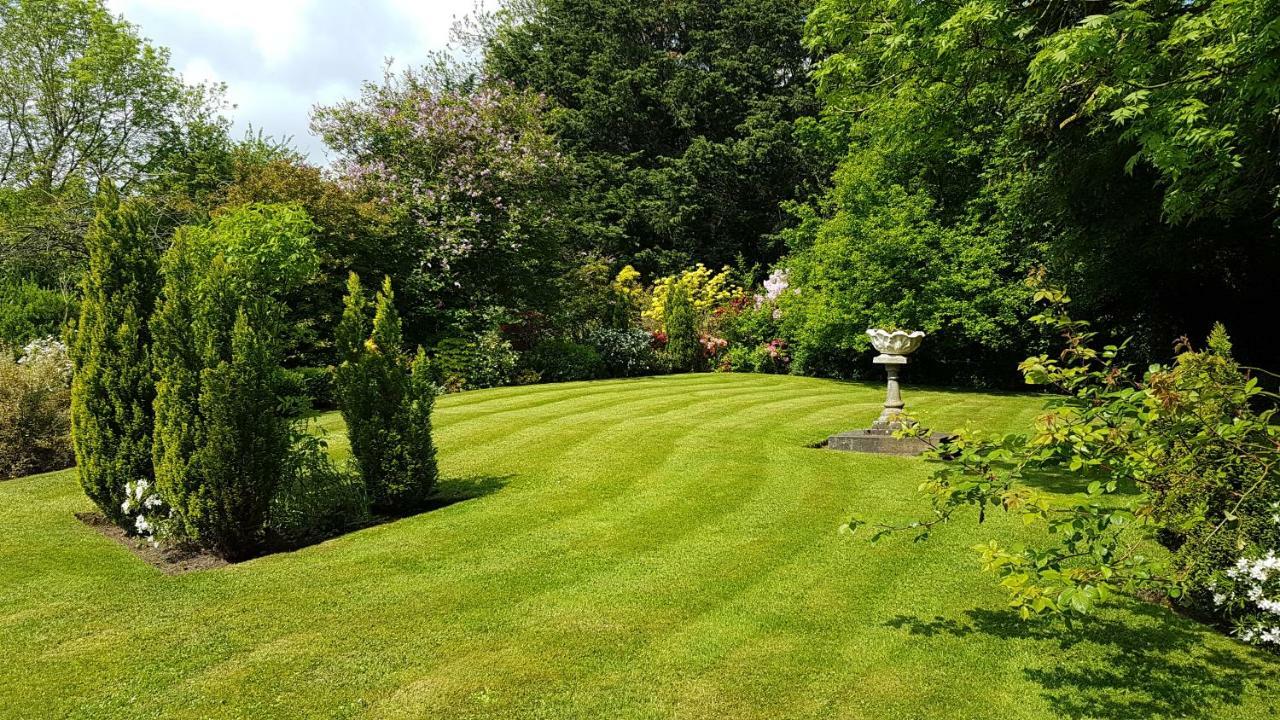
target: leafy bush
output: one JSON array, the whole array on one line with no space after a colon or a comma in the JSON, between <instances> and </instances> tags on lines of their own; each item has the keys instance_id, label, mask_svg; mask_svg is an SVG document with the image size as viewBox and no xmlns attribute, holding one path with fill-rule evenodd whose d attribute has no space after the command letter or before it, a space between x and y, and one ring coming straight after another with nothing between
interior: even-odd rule
<instances>
[{"instance_id":1,"label":"leafy bush","mask_svg":"<svg viewBox=\"0 0 1280 720\"><path fill-rule=\"evenodd\" d=\"M457 338L447 338L437 345L433 359L433 367L437 380L448 392L499 386L509 384L515 375L519 358L509 342L496 331L490 330L471 339Z\"/></svg>"},{"instance_id":2,"label":"leafy bush","mask_svg":"<svg viewBox=\"0 0 1280 720\"><path fill-rule=\"evenodd\" d=\"M779 338L766 343L755 345L730 345L727 357L727 369L736 372L784 374L790 370L790 357L786 343Z\"/></svg>"},{"instance_id":3,"label":"leafy bush","mask_svg":"<svg viewBox=\"0 0 1280 720\"><path fill-rule=\"evenodd\" d=\"M0 345L20 346L36 338L60 335L63 326L76 310L76 303L68 293L46 288L27 280L0 281Z\"/></svg>"},{"instance_id":4,"label":"leafy bush","mask_svg":"<svg viewBox=\"0 0 1280 720\"><path fill-rule=\"evenodd\" d=\"M588 337L588 341L598 354L602 364L604 374L609 377L630 377L650 374L658 371L659 359L653 349L653 336L648 332L640 328L626 329L603 328L594 332Z\"/></svg>"},{"instance_id":5,"label":"leafy bush","mask_svg":"<svg viewBox=\"0 0 1280 720\"><path fill-rule=\"evenodd\" d=\"M781 334L791 342L798 372L809 375L848 378L861 376L870 370L867 328L890 323L930 332L929 352L912 361L914 378L965 379L976 376L992 382L1007 376L1031 337L1023 327L1029 294L1021 283L1026 271L1003 237L993 237L971 227L946 227L934 218L937 210L926 198L893 190L877 200L886 206L869 215L861 205L842 209L809 237L797 230L791 240L796 250L787 260L791 290L778 298ZM840 182L861 176L852 172L837 175Z\"/></svg>"},{"instance_id":6,"label":"leafy bush","mask_svg":"<svg viewBox=\"0 0 1280 720\"><path fill-rule=\"evenodd\" d=\"M741 292L733 286L730 269L726 267L714 275L700 262L694 267L679 274L660 278L655 282L649 301L642 314L643 318L658 328L670 332L666 325L672 295L683 294L688 300L696 316L705 316ZM627 276L620 272L618 280L620 285Z\"/></svg>"},{"instance_id":7,"label":"leafy bush","mask_svg":"<svg viewBox=\"0 0 1280 720\"><path fill-rule=\"evenodd\" d=\"M208 228L190 227L180 229L163 259L164 287L161 302L152 322L157 383L153 450L157 492L173 511L172 536L189 539L230 559L246 558L260 550L265 540L270 508L277 486L290 466L294 424L286 404L287 382L281 364L283 355L280 294L306 281L317 265L309 245L310 220L296 206L247 206L220 216Z\"/></svg>"},{"instance_id":8,"label":"leafy bush","mask_svg":"<svg viewBox=\"0 0 1280 720\"><path fill-rule=\"evenodd\" d=\"M304 432L297 432L284 474L271 501L270 516L267 532L271 540L285 547L299 547L370 522L369 502L364 483L358 475L340 470L329 458L326 443L320 438Z\"/></svg>"},{"instance_id":9,"label":"leafy bush","mask_svg":"<svg viewBox=\"0 0 1280 720\"><path fill-rule=\"evenodd\" d=\"M548 339L540 342L521 358L522 364L539 374L541 382L555 382L593 379L601 375L604 367L600 354L592 347L563 339Z\"/></svg>"},{"instance_id":10,"label":"leafy bush","mask_svg":"<svg viewBox=\"0 0 1280 720\"><path fill-rule=\"evenodd\" d=\"M288 381L291 387L291 393L300 397L303 402L304 407L319 410L332 410L338 407L337 395L334 387L333 368L327 367L301 367L288 370Z\"/></svg>"},{"instance_id":11,"label":"leafy bush","mask_svg":"<svg viewBox=\"0 0 1280 720\"><path fill-rule=\"evenodd\" d=\"M1119 590L1158 590L1185 607L1233 624L1242 638L1261 643L1280 642L1279 564L1273 557L1280 544L1280 425L1275 424L1275 396L1266 392L1233 360L1225 329L1216 326L1204 350L1194 350L1186 341L1172 365L1153 365L1141 376L1120 361L1124 344L1095 349L1087 323L1069 319L1064 310L1069 298L1059 290L1039 289L1035 296L1049 302L1049 309L1032 320L1062 333L1067 348L1059 356L1039 355L1020 365L1028 383L1050 385L1062 393L1052 410L1037 421L1034 435L987 439L963 435L941 445L937 454L946 461L925 488L933 500L932 518L909 525L923 538L963 507L1002 508L1049 527L1054 541L1037 547L1007 547L995 541L979 546L986 569L999 575L1012 603L1025 617L1046 613L1086 613ZM1048 470L1075 482L1087 499L1063 502L1024 481ZM1152 538L1164 544L1172 553L1167 561L1152 557L1145 549ZM1116 495L1131 486L1137 494Z\"/></svg>"},{"instance_id":12,"label":"leafy bush","mask_svg":"<svg viewBox=\"0 0 1280 720\"><path fill-rule=\"evenodd\" d=\"M96 218L85 240L90 265L83 279L81 309L70 352L75 368L71 399L72 429L80 483L88 496L108 518L119 523L126 521L121 509L127 483L153 480L152 446L155 388L152 366L150 322L158 290L158 258L139 206L131 202L120 203L110 185L103 184Z\"/></svg>"},{"instance_id":13,"label":"leafy bush","mask_svg":"<svg viewBox=\"0 0 1280 720\"><path fill-rule=\"evenodd\" d=\"M423 508L438 479L430 416L437 391L425 352L420 347L413 361L404 353L400 317L396 314L390 278L386 278L376 298L371 330L365 300L357 275L349 275L348 293L337 339L342 359L335 372L335 383L355 462L374 510L381 512L401 514Z\"/></svg>"},{"instance_id":14,"label":"leafy bush","mask_svg":"<svg viewBox=\"0 0 1280 720\"><path fill-rule=\"evenodd\" d=\"M0 479L63 468L71 464L69 366L64 348L54 340L31 343L17 359L7 348L0 347Z\"/></svg>"},{"instance_id":15,"label":"leafy bush","mask_svg":"<svg viewBox=\"0 0 1280 720\"><path fill-rule=\"evenodd\" d=\"M783 315L778 300L788 286L787 273L777 269L764 284L765 293L749 298L741 295L729 304L719 307L712 317L712 327L728 341L728 350L720 368L738 372L785 373L791 370L791 354L789 343L781 337L780 320Z\"/></svg>"}]
</instances>

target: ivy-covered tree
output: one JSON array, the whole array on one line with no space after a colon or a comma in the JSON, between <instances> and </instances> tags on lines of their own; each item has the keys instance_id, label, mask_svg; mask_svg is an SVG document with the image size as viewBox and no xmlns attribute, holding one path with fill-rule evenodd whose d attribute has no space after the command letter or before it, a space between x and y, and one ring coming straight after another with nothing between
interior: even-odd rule
<instances>
[{"instance_id":1,"label":"ivy-covered tree","mask_svg":"<svg viewBox=\"0 0 1280 720\"><path fill-rule=\"evenodd\" d=\"M158 494L173 510L173 532L234 560L248 556L261 548L273 493L289 461L293 422L282 399L288 389L282 368L283 309L278 297L311 277L318 263L310 238L315 226L298 207L286 205L250 205L219 215L209 227L182 227L164 257L164 290L152 325L157 383L154 459Z\"/></svg>"},{"instance_id":2,"label":"ivy-covered tree","mask_svg":"<svg viewBox=\"0 0 1280 720\"><path fill-rule=\"evenodd\" d=\"M82 283L80 313L69 352L74 368L71 399L72 434L80 482L86 493L107 517L118 522L124 519L121 508L127 483L152 480L151 442L155 385L152 373L150 321L158 290L158 253L146 229L141 210L136 200L121 203L115 190L106 182L98 194L98 213L85 241L90 261Z\"/></svg>"},{"instance_id":3,"label":"ivy-covered tree","mask_svg":"<svg viewBox=\"0 0 1280 720\"><path fill-rule=\"evenodd\" d=\"M747 264L774 261L782 249L771 236L788 223L780 204L806 195L827 172L823 154L800 142L796 120L816 114L818 108L809 76L811 58L801 42L804 20L813 0L539 0L505 3L485 41L485 69L493 75L547 96L558 106L553 127L567 149L583 166L585 193L591 196L599 217L617 231L600 250L649 272L677 270L699 261L716 266L743 260Z\"/></svg>"},{"instance_id":4,"label":"ivy-covered tree","mask_svg":"<svg viewBox=\"0 0 1280 720\"><path fill-rule=\"evenodd\" d=\"M367 312L367 302L356 273L350 275L344 311L337 335L341 361L334 375L340 407L345 421L353 457L374 511L400 515L424 507L437 481L436 453L431 434L431 413L437 391L426 354L420 346L412 359L404 353L401 323L395 308L390 278L385 278L381 291L376 295L371 328Z\"/></svg>"}]
</instances>

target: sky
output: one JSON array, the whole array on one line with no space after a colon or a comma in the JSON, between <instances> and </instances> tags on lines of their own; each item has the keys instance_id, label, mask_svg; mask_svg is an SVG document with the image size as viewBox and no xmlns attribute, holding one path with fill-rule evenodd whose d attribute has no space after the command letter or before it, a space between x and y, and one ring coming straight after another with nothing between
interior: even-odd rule
<instances>
[{"instance_id":1,"label":"sky","mask_svg":"<svg viewBox=\"0 0 1280 720\"><path fill-rule=\"evenodd\" d=\"M472 12L477 0L106 0L109 9L140 28L140 35L171 50L171 64L189 82L214 81L225 82L237 136L250 127L276 137L291 136L295 146L320 165L329 159L322 142L308 132L311 106L358 96L361 81L380 78L387 57L400 67L421 63L432 50L445 50L453 18Z\"/></svg>"}]
</instances>

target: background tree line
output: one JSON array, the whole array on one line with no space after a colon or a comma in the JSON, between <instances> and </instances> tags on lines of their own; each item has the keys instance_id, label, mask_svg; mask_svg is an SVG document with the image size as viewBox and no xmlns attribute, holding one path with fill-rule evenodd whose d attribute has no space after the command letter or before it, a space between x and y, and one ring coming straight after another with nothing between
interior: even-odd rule
<instances>
[{"instance_id":1,"label":"background tree line","mask_svg":"<svg viewBox=\"0 0 1280 720\"><path fill-rule=\"evenodd\" d=\"M393 278L407 341L428 347L468 385L580 374L557 367L595 352L606 366L617 336L642 326L640 312L621 313L612 285L629 266L646 286L695 266L731 267L734 283L748 290L772 273L786 278L787 292L769 299L774 317L698 331L705 345L731 337L740 361L707 360L703 366L760 369L745 356L787 357L772 369L849 378L867 372L865 329L870 324L911 325L933 334L917 375L947 382L1002 383L1016 379L1012 363L1040 341L1027 327L1026 273L1039 265L1074 293L1077 311L1119 335L1133 335L1136 358L1165 358L1174 337L1202 335L1219 319L1232 331L1237 354L1248 364L1272 365L1280 349L1267 327L1277 269L1277 15L1275 2L902 3L886 0L642 1L512 0L460 27L459 38L477 52L467 64L444 58L369 83L359 98L316 109L314 127L339 157L331 168L316 168L287 146L260 135L231 138L219 87L184 85L160 49L96 0L8 0L0 5L0 108L5 163L0 181L0 329L13 347L58 331L73 311L97 182L109 176L123 196L144 198L143 224L161 251L178 225L204 222L247 203L295 203L313 220L321 273L287 294L290 364L330 366L346 273Z\"/></svg>"}]
</instances>

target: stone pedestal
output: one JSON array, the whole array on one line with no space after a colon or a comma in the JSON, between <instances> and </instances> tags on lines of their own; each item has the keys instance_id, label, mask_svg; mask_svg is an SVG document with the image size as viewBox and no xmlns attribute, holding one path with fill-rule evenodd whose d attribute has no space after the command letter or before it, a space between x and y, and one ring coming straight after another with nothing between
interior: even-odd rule
<instances>
[{"instance_id":1,"label":"stone pedestal","mask_svg":"<svg viewBox=\"0 0 1280 720\"><path fill-rule=\"evenodd\" d=\"M885 454L904 456L917 456L930 449L930 445L918 438L909 438L901 439L893 436L893 430L873 428L855 430L839 433L828 438L825 447L831 450ZM935 443L942 441L946 436L938 433L930 434L930 440Z\"/></svg>"},{"instance_id":2,"label":"stone pedestal","mask_svg":"<svg viewBox=\"0 0 1280 720\"><path fill-rule=\"evenodd\" d=\"M900 355L882 354L873 359L873 363L884 366L887 374L887 390L886 397L881 414L873 424L871 429L891 432L901 427L900 416L904 407L904 403L901 397L899 378L902 368L907 362L906 356Z\"/></svg>"}]
</instances>

